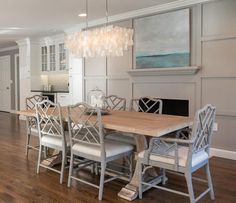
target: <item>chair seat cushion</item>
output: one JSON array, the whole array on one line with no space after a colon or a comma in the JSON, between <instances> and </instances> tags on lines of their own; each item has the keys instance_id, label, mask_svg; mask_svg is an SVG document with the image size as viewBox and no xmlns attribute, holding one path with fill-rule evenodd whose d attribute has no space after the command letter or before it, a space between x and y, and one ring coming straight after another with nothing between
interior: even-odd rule
<instances>
[{"instance_id":1,"label":"chair seat cushion","mask_svg":"<svg viewBox=\"0 0 236 203\"><path fill-rule=\"evenodd\" d=\"M62 147L62 137L58 136L48 135L43 135L41 139L42 145L49 146ZM65 132L66 143L67 147L70 146L69 137L69 136L68 132Z\"/></svg>"},{"instance_id":2,"label":"chair seat cushion","mask_svg":"<svg viewBox=\"0 0 236 203\"><path fill-rule=\"evenodd\" d=\"M129 144L119 142L110 140L104 140L106 155L106 157L110 157L125 153L133 150L133 146ZM75 143L72 148L72 151L80 153L87 154L93 156L100 157L101 155L101 147L85 143L81 143Z\"/></svg>"},{"instance_id":3,"label":"chair seat cushion","mask_svg":"<svg viewBox=\"0 0 236 203\"><path fill-rule=\"evenodd\" d=\"M114 132L106 136L106 140L107 139L120 142L129 144L134 145L135 145L135 141L134 137L130 134L122 134L118 132Z\"/></svg>"},{"instance_id":4,"label":"chair seat cushion","mask_svg":"<svg viewBox=\"0 0 236 203\"><path fill-rule=\"evenodd\" d=\"M168 155L174 157L172 158L159 155L153 154L150 155L150 160L164 163L169 164L175 164L174 155L174 150L173 150L169 152ZM205 150L202 150L198 152L193 154L192 159L192 167L194 167L201 163L209 158L207 152L206 154ZM189 147L181 146L178 148L179 166L185 167L187 162ZM138 157L143 160L145 151L143 151L139 153Z\"/></svg>"}]
</instances>

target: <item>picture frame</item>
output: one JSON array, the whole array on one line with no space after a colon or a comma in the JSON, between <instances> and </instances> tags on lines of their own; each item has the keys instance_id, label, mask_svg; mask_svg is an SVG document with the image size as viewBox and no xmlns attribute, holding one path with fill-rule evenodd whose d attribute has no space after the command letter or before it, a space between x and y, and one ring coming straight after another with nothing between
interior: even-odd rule
<instances>
[{"instance_id":1,"label":"picture frame","mask_svg":"<svg viewBox=\"0 0 236 203\"><path fill-rule=\"evenodd\" d=\"M190 9L186 8L188 9L183 9L166 13L140 18L134 19L134 28L135 32L134 41L134 55L135 65L136 69L159 68L185 67L190 65Z\"/></svg>"}]
</instances>

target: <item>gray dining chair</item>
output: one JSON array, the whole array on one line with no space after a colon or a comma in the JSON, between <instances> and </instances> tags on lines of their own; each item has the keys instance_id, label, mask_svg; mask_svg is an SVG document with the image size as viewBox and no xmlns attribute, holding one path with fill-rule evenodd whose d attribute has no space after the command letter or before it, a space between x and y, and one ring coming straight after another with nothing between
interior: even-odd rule
<instances>
[{"instance_id":1,"label":"gray dining chair","mask_svg":"<svg viewBox=\"0 0 236 203\"><path fill-rule=\"evenodd\" d=\"M116 95L108 95L110 96L106 96L104 100L104 108L110 110L125 110L126 108L126 99L118 96Z\"/></svg>"},{"instance_id":2,"label":"gray dining chair","mask_svg":"<svg viewBox=\"0 0 236 203\"><path fill-rule=\"evenodd\" d=\"M129 176L132 177L132 156L133 146L131 145L104 139L104 130L102 120L101 111L99 108L95 108L86 103L79 103L75 105L68 107L68 116L69 114L68 125L70 138L71 148L71 156L69 173L68 180L68 187L72 186L71 185L71 180L73 179L97 188L99 188L99 194L98 199L102 200L104 184L115 179L127 175L119 172L118 171L117 175L111 177L104 181L106 168L108 163L117 160L127 157L127 161L129 164ZM75 156L82 157L88 160L100 163L101 167L100 174L100 184L96 185L83 179L78 177L72 173L73 169L74 161Z\"/></svg>"},{"instance_id":3,"label":"gray dining chair","mask_svg":"<svg viewBox=\"0 0 236 203\"><path fill-rule=\"evenodd\" d=\"M37 167L37 172L38 174L41 167L51 170L60 174L60 182L62 185L66 158L66 156L69 151L70 145L68 134L66 135L64 130L61 112L61 108L59 104L56 104L48 100L41 101L43 102L36 103L36 109L37 121L39 132L40 143L38 160ZM61 152L62 159L61 164L61 170L56 169L49 165L44 163L49 162L54 158L60 157L60 154L54 154L51 156L44 153L44 156L42 156L42 152L44 148L49 148Z\"/></svg>"},{"instance_id":4,"label":"gray dining chair","mask_svg":"<svg viewBox=\"0 0 236 203\"><path fill-rule=\"evenodd\" d=\"M26 139L26 155L28 158L28 154L30 149L37 150L39 149L39 147L38 145L36 146L31 143L31 136L39 137L38 127L37 125L37 121L35 117L28 117L27 115L26 120L26 132L27 130ZM47 98L49 97L39 95L35 95L31 97L27 97L25 101L26 109L29 110L34 110L37 102L41 102L41 101L49 99Z\"/></svg>"},{"instance_id":5,"label":"gray dining chair","mask_svg":"<svg viewBox=\"0 0 236 203\"><path fill-rule=\"evenodd\" d=\"M209 166L209 151L210 149L214 122L215 118L215 109L216 108L209 104L204 107L196 112L193 127L191 133L189 137L184 136L183 138L179 137L178 139L174 138L152 138L148 149L144 151L139 153L138 157L139 169L139 197L142 198L142 195L144 186L153 187L171 192L189 197L191 203L197 202L202 197L209 192L212 200L215 198L213 188L211 176ZM143 175L146 169L154 166L154 167L158 167L182 174L185 176L187 183L188 193L186 193L167 188L159 185L155 185L148 183L143 180ZM195 197L193 189L192 179L196 179L200 181L207 182L208 188L197 197ZM192 173L203 167L205 167L207 181L199 178L192 177ZM165 184L165 180L163 180L162 184Z\"/></svg>"}]
</instances>

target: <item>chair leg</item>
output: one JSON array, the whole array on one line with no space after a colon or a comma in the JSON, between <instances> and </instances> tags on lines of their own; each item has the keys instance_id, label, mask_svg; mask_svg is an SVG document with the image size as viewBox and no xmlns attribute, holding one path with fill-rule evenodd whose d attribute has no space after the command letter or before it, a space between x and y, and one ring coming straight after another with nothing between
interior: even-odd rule
<instances>
[{"instance_id":1,"label":"chair leg","mask_svg":"<svg viewBox=\"0 0 236 203\"><path fill-rule=\"evenodd\" d=\"M63 182L64 173L65 163L65 156L66 154L64 150L62 153L62 162L61 167L60 180L60 184L64 183Z\"/></svg>"},{"instance_id":2,"label":"chair leg","mask_svg":"<svg viewBox=\"0 0 236 203\"><path fill-rule=\"evenodd\" d=\"M37 173L38 175L39 171L41 160L42 146L40 143L38 158L37 169Z\"/></svg>"},{"instance_id":3,"label":"chair leg","mask_svg":"<svg viewBox=\"0 0 236 203\"><path fill-rule=\"evenodd\" d=\"M101 200L102 200L103 193L104 183L105 171L106 167L106 163L102 162L101 161L101 166L100 181L99 191L99 195L98 199Z\"/></svg>"},{"instance_id":4,"label":"chair leg","mask_svg":"<svg viewBox=\"0 0 236 203\"><path fill-rule=\"evenodd\" d=\"M94 165L95 169L95 175L98 175L98 163L96 161Z\"/></svg>"},{"instance_id":5,"label":"chair leg","mask_svg":"<svg viewBox=\"0 0 236 203\"><path fill-rule=\"evenodd\" d=\"M162 168L161 170L162 176L162 185L165 185L166 183L166 170Z\"/></svg>"},{"instance_id":6,"label":"chair leg","mask_svg":"<svg viewBox=\"0 0 236 203\"><path fill-rule=\"evenodd\" d=\"M94 174L95 168L95 164L93 164L95 163L91 164L91 169L90 170L92 174Z\"/></svg>"},{"instance_id":7,"label":"chair leg","mask_svg":"<svg viewBox=\"0 0 236 203\"><path fill-rule=\"evenodd\" d=\"M185 173L185 176L187 184L189 195L190 201L191 203L195 203L194 193L193 189L192 178L192 174L190 173Z\"/></svg>"},{"instance_id":8,"label":"chair leg","mask_svg":"<svg viewBox=\"0 0 236 203\"><path fill-rule=\"evenodd\" d=\"M206 171L207 178L208 184L209 189L210 187L210 196L213 201L215 198L213 187L211 175L209 165L209 163L207 163L205 167Z\"/></svg>"},{"instance_id":9,"label":"chair leg","mask_svg":"<svg viewBox=\"0 0 236 203\"><path fill-rule=\"evenodd\" d=\"M142 199L142 191L143 193L142 184L142 164L140 160L136 160L138 161L138 176L139 190L139 199Z\"/></svg>"},{"instance_id":10,"label":"chair leg","mask_svg":"<svg viewBox=\"0 0 236 203\"><path fill-rule=\"evenodd\" d=\"M74 156L72 152L71 154L70 163L69 171L68 180L68 187L72 186L71 185L71 178L73 167Z\"/></svg>"},{"instance_id":11,"label":"chair leg","mask_svg":"<svg viewBox=\"0 0 236 203\"><path fill-rule=\"evenodd\" d=\"M28 157L29 148L30 138L30 133L27 133L26 146L26 156Z\"/></svg>"},{"instance_id":12,"label":"chair leg","mask_svg":"<svg viewBox=\"0 0 236 203\"><path fill-rule=\"evenodd\" d=\"M46 147L44 147L43 151L45 159L48 155L48 154L47 151L48 153L48 148Z\"/></svg>"},{"instance_id":13,"label":"chair leg","mask_svg":"<svg viewBox=\"0 0 236 203\"><path fill-rule=\"evenodd\" d=\"M132 153L129 157L129 162L130 160L129 167L129 181L131 181L133 174L133 155Z\"/></svg>"}]
</instances>

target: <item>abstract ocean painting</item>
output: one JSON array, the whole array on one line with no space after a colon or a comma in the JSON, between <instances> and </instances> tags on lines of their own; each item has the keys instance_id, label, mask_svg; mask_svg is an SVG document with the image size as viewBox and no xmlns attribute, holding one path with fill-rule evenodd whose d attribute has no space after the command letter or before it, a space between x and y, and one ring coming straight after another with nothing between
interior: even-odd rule
<instances>
[{"instance_id":1,"label":"abstract ocean painting","mask_svg":"<svg viewBox=\"0 0 236 203\"><path fill-rule=\"evenodd\" d=\"M137 19L134 21L135 33L135 49L136 67L137 69L146 68L155 68L178 67L189 66L190 60L190 16L189 9L184 9L176 11L143 18Z\"/></svg>"}]
</instances>

